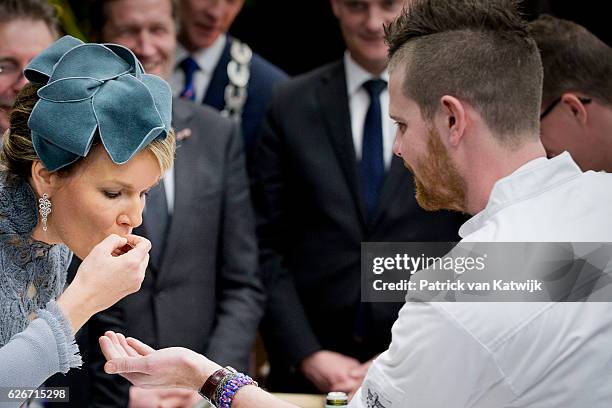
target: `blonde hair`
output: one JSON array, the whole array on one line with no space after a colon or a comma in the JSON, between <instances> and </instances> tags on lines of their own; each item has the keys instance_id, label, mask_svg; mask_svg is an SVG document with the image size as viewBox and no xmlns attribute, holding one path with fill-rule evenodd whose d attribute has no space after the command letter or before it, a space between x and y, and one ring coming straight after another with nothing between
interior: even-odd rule
<instances>
[{"instance_id":1,"label":"blonde hair","mask_svg":"<svg viewBox=\"0 0 612 408\"><path fill-rule=\"evenodd\" d=\"M2 147L0 154L0 162L2 169L10 176L17 176L27 180L30 176L33 161L40 160L33 146L28 120L33 109L39 98L37 92L41 85L28 82L22 89L17 96L10 115L10 127L4 132ZM145 147L144 151L150 151L155 157L159 165L162 174L173 166L175 151L175 131L171 128L166 138L162 140L155 140ZM57 171L60 175L71 175L84 160L80 159L73 163Z\"/></svg>"},{"instance_id":2,"label":"blonde hair","mask_svg":"<svg viewBox=\"0 0 612 408\"><path fill-rule=\"evenodd\" d=\"M172 167L175 155L175 146L176 137L174 129L171 128L168 133L167 137L161 140L159 139L155 140L148 145L145 149L151 152L156 158L162 173L163 174Z\"/></svg>"}]
</instances>

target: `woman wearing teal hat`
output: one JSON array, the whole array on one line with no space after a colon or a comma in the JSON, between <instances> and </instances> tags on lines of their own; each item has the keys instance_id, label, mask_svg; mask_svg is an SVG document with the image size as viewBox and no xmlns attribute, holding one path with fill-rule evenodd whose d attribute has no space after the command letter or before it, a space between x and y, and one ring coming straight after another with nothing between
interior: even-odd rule
<instances>
[{"instance_id":1,"label":"woman wearing teal hat","mask_svg":"<svg viewBox=\"0 0 612 408\"><path fill-rule=\"evenodd\" d=\"M174 153L174 134L170 127L171 111L171 90L161 78L144 73L141 64L127 48L111 44L87 44L68 36L60 39L34 59L23 73L30 82L19 94L10 117L10 129L5 132L0 158L4 167L0 173L0 392L0 406L10 399L9 389L36 388L57 371L63 373L82 364L73 335L92 315L110 306L140 287L148 261L149 241L130 233L141 223L146 193L172 164ZM73 253L84 260L72 284L64 290L67 268ZM23 401L13 392L15 407Z\"/></svg>"}]
</instances>

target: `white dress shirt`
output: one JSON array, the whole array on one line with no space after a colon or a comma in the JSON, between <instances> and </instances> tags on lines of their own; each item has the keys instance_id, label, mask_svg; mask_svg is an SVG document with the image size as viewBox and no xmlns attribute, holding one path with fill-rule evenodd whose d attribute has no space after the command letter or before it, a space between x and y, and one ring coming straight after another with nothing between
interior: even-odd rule
<instances>
[{"instance_id":1,"label":"white dress shirt","mask_svg":"<svg viewBox=\"0 0 612 408\"><path fill-rule=\"evenodd\" d=\"M362 386L351 402L350 407L421 408L489 408L493 407L566 408L603 408L612 406L612 303L597 302L569 303L477 303L407 302L401 310L392 330L392 344L372 365ZM567 152L552 159L539 158L526 164L509 176L496 181L485 209L465 223L459 231L465 242L612 242L612 174L590 172L582 173Z\"/></svg>"},{"instance_id":2,"label":"white dress shirt","mask_svg":"<svg viewBox=\"0 0 612 408\"><path fill-rule=\"evenodd\" d=\"M194 78L195 102L202 103L216 67L220 59L227 41L227 36L224 34L219 36L215 42L210 47L203 49L197 51L191 55L198 65L200 69L194 73ZM189 54L187 50L179 43L177 46L175 61L175 68L172 75L168 81L172 89L174 96L179 96L185 85L185 74L180 64Z\"/></svg>"},{"instance_id":3,"label":"white dress shirt","mask_svg":"<svg viewBox=\"0 0 612 408\"><path fill-rule=\"evenodd\" d=\"M361 161L363 140L363 131L367 112L370 105L370 98L367 91L362 87L367 80L379 78L389 82L389 75L387 69L378 77L376 77L357 64L351 57L347 50L344 55L344 61L350 112L352 133L357 162ZM393 156L392 152L395 134L395 125L389 116L389 93L387 88L380 93L383 139L384 166L388 169Z\"/></svg>"},{"instance_id":4,"label":"white dress shirt","mask_svg":"<svg viewBox=\"0 0 612 408\"><path fill-rule=\"evenodd\" d=\"M163 180L166 198L167 204L168 214L171 215L173 214L175 185L174 180L174 165L163 175Z\"/></svg>"}]
</instances>

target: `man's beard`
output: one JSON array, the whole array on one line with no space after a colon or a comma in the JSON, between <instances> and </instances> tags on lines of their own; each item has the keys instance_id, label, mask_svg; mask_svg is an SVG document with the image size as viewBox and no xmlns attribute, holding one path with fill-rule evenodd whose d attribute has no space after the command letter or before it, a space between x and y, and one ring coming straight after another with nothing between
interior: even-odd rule
<instances>
[{"instance_id":1,"label":"man's beard","mask_svg":"<svg viewBox=\"0 0 612 408\"><path fill-rule=\"evenodd\" d=\"M416 200L421 207L428 211L437 211L443 209L453 210L462 212L466 212L466 204L465 193L466 189L465 182L451 160L438 132L432 128L428 133L427 151L424 157L417 159L416 167L419 174L406 164L407 168L413 173L416 187Z\"/></svg>"}]
</instances>

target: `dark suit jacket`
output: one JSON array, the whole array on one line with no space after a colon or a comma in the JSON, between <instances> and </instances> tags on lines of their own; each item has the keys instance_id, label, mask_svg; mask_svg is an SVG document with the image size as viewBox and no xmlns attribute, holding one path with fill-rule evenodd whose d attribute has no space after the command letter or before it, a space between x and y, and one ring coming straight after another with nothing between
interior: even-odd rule
<instances>
[{"instance_id":1,"label":"dark suit jacket","mask_svg":"<svg viewBox=\"0 0 612 408\"><path fill-rule=\"evenodd\" d=\"M162 254L158 263L151 257L146 277L139 292L125 298L121 303L125 311L128 333L155 347L183 346L205 355L221 364L228 364L246 371L251 348L262 313L263 294L257 273L257 252L253 214L244 162L244 151L239 129L231 120L222 117L210 108L175 99L173 107L173 125L177 132L189 128L193 134L178 144L174 169L175 192L173 214L171 218ZM145 234L155 221L145 209L143 226Z\"/></svg>"},{"instance_id":2,"label":"dark suit jacket","mask_svg":"<svg viewBox=\"0 0 612 408\"><path fill-rule=\"evenodd\" d=\"M254 52L250 65L250 78L247 88L247 100L243 108L241 126L246 148L248 152L252 144L258 134L275 84L288 79L287 75L278 68ZM228 40L213 74L204 99L203 103L214 107L222 111L225 105L224 99L225 89L229 82L227 71L227 65L231 61L230 50L233 39L228 36Z\"/></svg>"},{"instance_id":3,"label":"dark suit jacket","mask_svg":"<svg viewBox=\"0 0 612 408\"><path fill-rule=\"evenodd\" d=\"M352 137L344 65L339 61L281 84L276 90L254 156L255 197L260 245L260 264L269 296L263 328L263 332L272 365L271 386L279 390L308 391L290 371L304 358L317 350L325 349L341 352L364 361L383 351L391 341L391 327L402 304L384 303L366 304L366 334L360 342L355 335L356 318L360 300L360 245L362 241L456 241L462 217L448 212L428 213L417 206L412 175L404 167L401 160L394 157L383 186L378 209L372 221L368 223L360 191L358 167Z\"/></svg>"}]
</instances>

